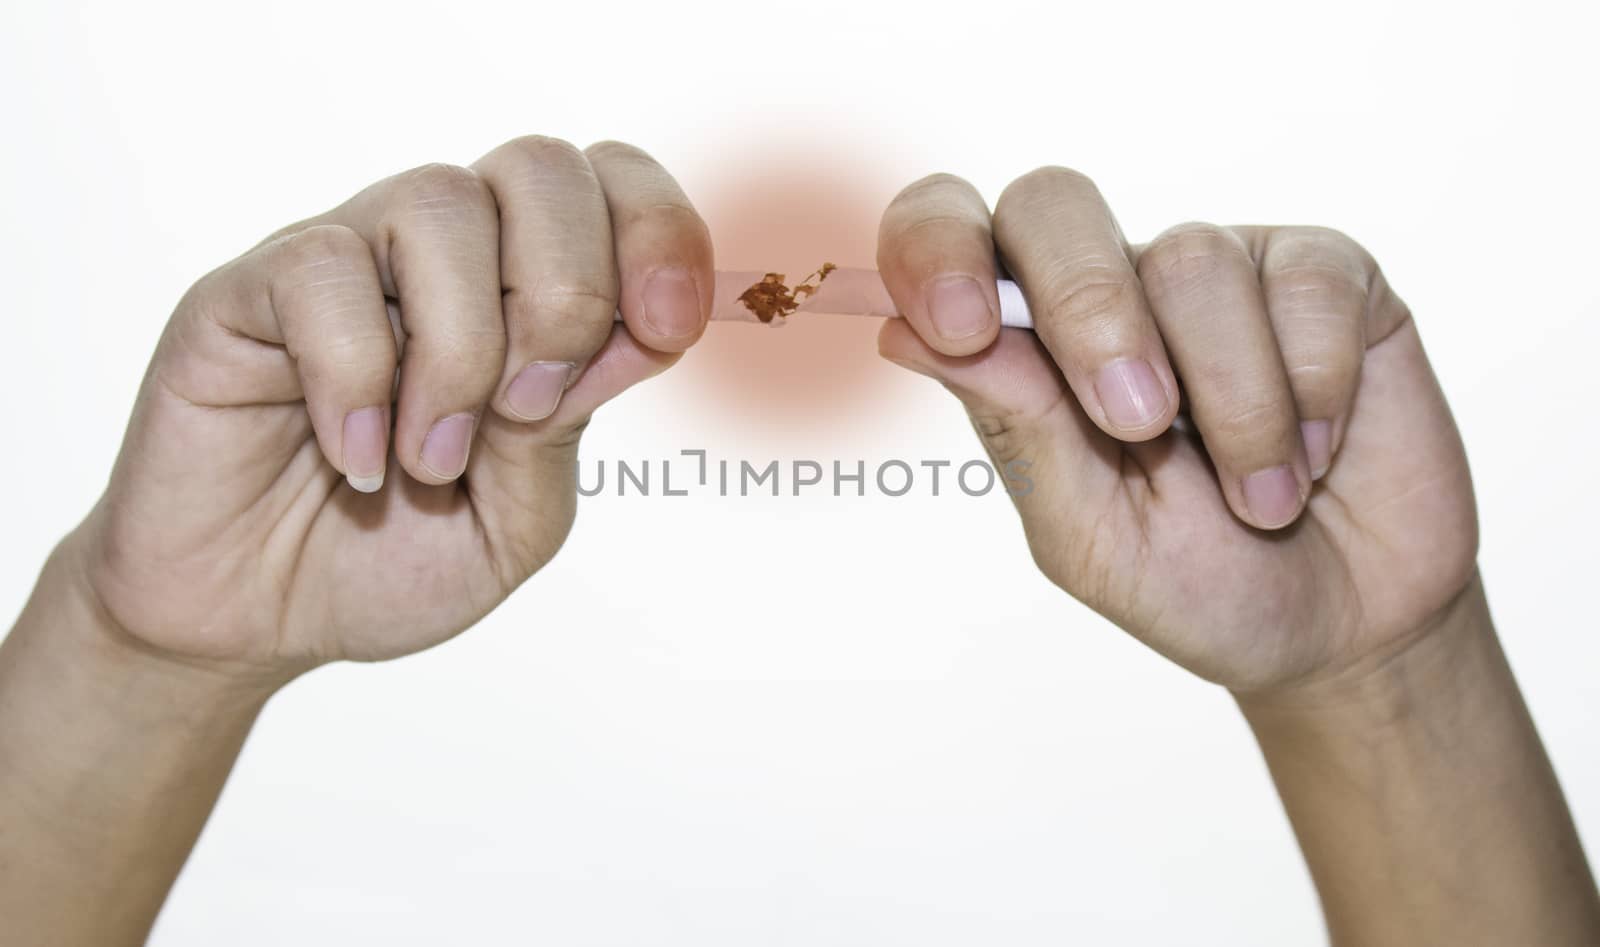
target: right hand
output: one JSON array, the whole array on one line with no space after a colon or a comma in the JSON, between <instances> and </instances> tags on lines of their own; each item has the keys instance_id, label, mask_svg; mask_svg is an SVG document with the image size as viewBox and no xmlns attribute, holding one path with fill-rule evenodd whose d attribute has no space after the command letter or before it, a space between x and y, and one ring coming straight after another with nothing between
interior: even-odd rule
<instances>
[{"instance_id":1,"label":"right hand","mask_svg":"<svg viewBox=\"0 0 1600 947\"><path fill-rule=\"evenodd\" d=\"M961 399L991 456L1006 470L1023 464L1035 490L1015 498L1034 557L1051 580L1175 662L1242 695L1282 694L1331 679L1354 681L1433 632L1456 604L1475 601L1477 522L1464 450L1409 311L1389 287L1372 256L1346 236L1323 228L1178 225L1144 246L1130 246L1096 186L1080 173L1044 167L1010 184L991 213L971 184L949 176L932 176L904 190L884 215L879 257L886 283L907 319L886 321L879 343L885 357L937 379ZM1037 333L999 329L994 291L996 250L1030 301ZM1176 430L1181 378L1188 425Z\"/></svg>"},{"instance_id":2,"label":"right hand","mask_svg":"<svg viewBox=\"0 0 1600 947\"><path fill-rule=\"evenodd\" d=\"M161 656L281 679L330 659L389 659L434 645L475 623L556 553L575 516L576 443L593 410L628 387L665 369L703 333L713 286L713 255L707 228L672 177L642 150L609 141L581 151L563 142L533 136L508 142L469 168L430 165L383 180L324 215L289 227L199 281L177 306L150 365L115 469L103 498L65 547L77 553L78 571L114 629Z\"/></svg>"}]
</instances>

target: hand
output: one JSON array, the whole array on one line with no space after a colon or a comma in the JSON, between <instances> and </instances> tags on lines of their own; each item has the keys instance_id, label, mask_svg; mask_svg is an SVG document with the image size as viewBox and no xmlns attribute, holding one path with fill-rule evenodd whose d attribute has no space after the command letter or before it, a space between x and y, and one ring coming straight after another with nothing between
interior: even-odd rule
<instances>
[{"instance_id":1,"label":"hand","mask_svg":"<svg viewBox=\"0 0 1600 947\"><path fill-rule=\"evenodd\" d=\"M1015 498L1034 558L1050 579L1170 659L1240 693L1262 692L1363 670L1416 641L1474 581L1477 539L1475 508L1462 445L1408 312L1366 252L1344 235L1317 228L1177 226L1145 246L1130 247L1092 181L1070 170L1043 167L1010 184L992 214L970 184L941 174L909 186L887 209L880 233L879 267L906 320L887 320L879 341L883 356L939 380L962 400L996 465L1025 469L1033 490ZM1035 313L1036 335L997 327L996 249Z\"/></svg>"},{"instance_id":2,"label":"hand","mask_svg":"<svg viewBox=\"0 0 1600 947\"><path fill-rule=\"evenodd\" d=\"M583 152L563 142L531 136L508 142L469 168L430 165L381 181L329 213L289 227L199 281L177 306L150 365L117 465L102 501L70 540L88 585L116 629L163 655L257 673L288 674L333 659L375 660L406 654L448 639L487 613L557 552L574 518L577 439L593 410L629 386L662 370L701 335L709 309L713 266L708 230L668 172L636 147L604 142Z\"/></svg>"}]
</instances>

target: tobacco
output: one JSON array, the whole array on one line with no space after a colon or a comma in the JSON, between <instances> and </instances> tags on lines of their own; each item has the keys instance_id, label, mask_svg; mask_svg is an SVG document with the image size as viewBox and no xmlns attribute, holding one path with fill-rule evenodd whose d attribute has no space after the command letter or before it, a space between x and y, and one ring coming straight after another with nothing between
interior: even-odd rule
<instances>
[{"instance_id":1,"label":"tobacco","mask_svg":"<svg viewBox=\"0 0 1600 947\"><path fill-rule=\"evenodd\" d=\"M837 267L832 262L825 262L820 268L792 287L786 284L784 274L770 272L739 296L739 301L763 323L770 324L775 318L786 317L794 313L807 297L815 293L821 284Z\"/></svg>"}]
</instances>

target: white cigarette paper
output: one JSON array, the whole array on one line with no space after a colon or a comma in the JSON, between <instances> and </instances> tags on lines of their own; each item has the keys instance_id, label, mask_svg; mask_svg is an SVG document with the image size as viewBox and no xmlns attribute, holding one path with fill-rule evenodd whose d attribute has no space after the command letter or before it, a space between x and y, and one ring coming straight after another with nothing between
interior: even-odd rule
<instances>
[{"instance_id":1,"label":"white cigarette paper","mask_svg":"<svg viewBox=\"0 0 1600 947\"><path fill-rule=\"evenodd\" d=\"M813 293L801 297L795 315L808 314L853 315L892 318L900 316L877 270L857 268L836 268L830 272ZM739 298L747 290L764 279L767 273L760 271L716 271L711 317L712 321L731 321L761 324L759 318ZM1001 279L996 281L1002 327L1033 329L1033 320L1021 290L1015 282ZM785 317L777 316L768 325L781 326L786 322Z\"/></svg>"}]
</instances>

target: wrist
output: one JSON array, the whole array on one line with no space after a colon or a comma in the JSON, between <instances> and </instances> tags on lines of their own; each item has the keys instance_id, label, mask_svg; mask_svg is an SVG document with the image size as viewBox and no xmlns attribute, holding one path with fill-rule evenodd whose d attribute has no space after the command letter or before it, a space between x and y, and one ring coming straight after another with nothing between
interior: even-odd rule
<instances>
[{"instance_id":1,"label":"wrist","mask_svg":"<svg viewBox=\"0 0 1600 947\"><path fill-rule=\"evenodd\" d=\"M0 817L8 858L0 858L0 911L21 943L124 943L142 939L207 816L258 713L275 688L268 680L184 661L148 648L110 622L78 567L76 541L70 537L51 556L24 611L0 647ZM93 893L93 910L85 910L84 891Z\"/></svg>"},{"instance_id":2,"label":"wrist","mask_svg":"<svg viewBox=\"0 0 1600 947\"><path fill-rule=\"evenodd\" d=\"M1390 726L1425 709L1438 710L1440 705L1467 696L1463 688L1468 681L1492 675L1493 666L1503 662L1480 576L1476 576L1419 627L1387 647L1333 673L1261 691L1231 693L1251 725L1270 722L1323 729L1345 727L1370 735L1374 727Z\"/></svg>"},{"instance_id":3,"label":"wrist","mask_svg":"<svg viewBox=\"0 0 1600 947\"><path fill-rule=\"evenodd\" d=\"M181 700L184 704L221 711L236 707L252 714L298 672L283 669L203 660L158 648L128 631L105 605L89 576L81 530L66 537L50 555L25 609L10 637L36 661L46 662L59 674L70 668L72 675L83 683L126 698L148 693L167 703Z\"/></svg>"},{"instance_id":4,"label":"wrist","mask_svg":"<svg viewBox=\"0 0 1600 947\"><path fill-rule=\"evenodd\" d=\"M1349 671L1287 690L1235 696L1259 744L1321 897L1333 943L1591 943L1600 925L1600 904L1561 791L1491 623L1481 581L1476 578L1425 627L1390 652Z\"/></svg>"}]
</instances>

